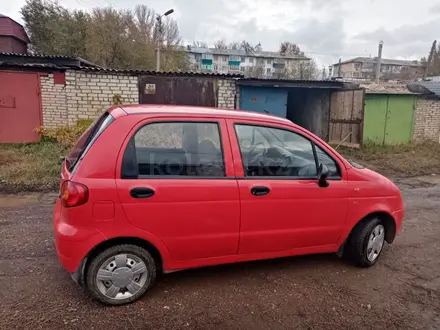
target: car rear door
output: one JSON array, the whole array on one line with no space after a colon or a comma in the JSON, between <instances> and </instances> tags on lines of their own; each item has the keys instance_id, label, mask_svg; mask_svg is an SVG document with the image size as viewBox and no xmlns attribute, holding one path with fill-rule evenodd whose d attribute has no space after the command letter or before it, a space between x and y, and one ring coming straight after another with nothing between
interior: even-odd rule
<instances>
[{"instance_id":1,"label":"car rear door","mask_svg":"<svg viewBox=\"0 0 440 330\"><path fill-rule=\"evenodd\" d=\"M313 248L308 252L328 252L337 245L343 229L348 205L348 189L344 179L345 171L323 148L316 145L303 132L295 131L292 127L279 124L254 121L246 121L228 120L228 128L231 133L231 142L241 201L240 254L258 253ZM328 187L324 188L318 186L316 157L328 166L332 172ZM288 166L278 166L277 160L284 164L282 153L289 149L292 157Z\"/></svg>"},{"instance_id":2,"label":"car rear door","mask_svg":"<svg viewBox=\"0 0 440 330\"><path fill-rule=\"evenodd\" d=\"M166 245L172 261L181 262L197 259L223 256L236 254L238 249L240 212L238 189L235 179L230 146L225 120L216 118L172 117L147 119L136 125L125 142L121 153L120 170L117 174L118 194L128 219L133 225L154 235Z\"/></svg>"}]
</instances>

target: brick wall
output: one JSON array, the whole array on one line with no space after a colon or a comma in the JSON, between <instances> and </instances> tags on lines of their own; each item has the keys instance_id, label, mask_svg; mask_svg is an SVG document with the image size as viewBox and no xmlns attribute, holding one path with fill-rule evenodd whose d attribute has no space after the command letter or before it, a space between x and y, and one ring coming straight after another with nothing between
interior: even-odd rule
<instances>
[{"instance_id":1,"label":"brick wall","mask_svg":"<svg viewBox=\"0 0 440 330\"><path fill-rule=\"evenodd\" d=\"M219 108L227 108L234 109L235 107L235 103L236 87L235 80L229 80L221 79L223 80L218 80L218 103L217 103Z\"/></svg>"},{"instance_id":2,"label":"brick wall","mask_svg":"<svg viewBox=\"0 0 440 330\"><path fill-rule=\"evenodd\" d=\"M66 71L65 76L65 84L55 84L53 74L40 77L43 114L43 127L52 128L69 125L73 125L80 119L93 119L114 104L113 98L116 94L120 95L121 102L125 104L133 104L138 103L138 89L136 76L84 72L80 71Z\"/></svg>"},{"instance_id":3,"label":"brick wall","mask_svg":"<svg viewBox=\"0 0 440 330\"><path fill-rule=\"evenodd\" d=\"M414 125L414 129L413 140L432 140L440 143L440 100L433 99L418 98L416 105Z\"/></svg>"},{"instance_id":4,"label":"brick wall","mask_svg":"<svg viewBox=\"0 0 440 330\"><path fill-rule=\"evenodd\" d=\"M65 72L65 84L56 84L54 80L54 74L40 75L42 104L43 112L43 126L47 128L53 128L70 125L74 125L79 119L93 119L114 104L113 97L117 94L121 96L120 101L124 104L137 104L139 100L138 87L138 77L119 73L117 74L101 73L69 70ZM231 79L218 79L218 85L217 106L223 108L229 108L233 109L235 106L236 87L235 80Z\"/></svg>"},{"instance_id":5,"label":"brick wall","mask_svg":"<svg viewBox=\"0 0 440 330\"><path fill-rule=\"evenodd\" d=\"M41 93L43 121L43 126L47 128L52 128L67 125L68 121L67 102L66 93L66 89L65 85L59 84L55 84L54 81L53 74L50 74L47 76L40 75Z\"/></svg>"},{"instance_id":6,"label":"brick wall","mask_svg":"<svg viewBox=\"0 0 440 330\"><path fill-rule=\"evenodd\" d=\"M76 71L70 71L66 73L66 86L68 113L68 125L74 124L79 119L93 119L115 103L113 99L115 95L120 95L122 104L134 104L138 103L138 80L136 76L121 75L109 74L91 73Z\"/></svg>"}]
</instances>

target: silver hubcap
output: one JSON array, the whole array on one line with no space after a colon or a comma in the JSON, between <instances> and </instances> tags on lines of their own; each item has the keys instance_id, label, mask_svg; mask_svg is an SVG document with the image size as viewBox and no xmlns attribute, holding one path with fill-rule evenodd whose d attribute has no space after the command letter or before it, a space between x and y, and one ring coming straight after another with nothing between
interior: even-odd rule
<instances>
[{"instance_id":1,"label":"silver hubcap","mask_svg":"<svg viewBox=\"0 0 440 330\"><path fill-rule=\"evenodd\" d=\"M374 261L379 255L382 249L384 244L385 230L383 225L377 225L373 230L371 234L370 235L367 247L367 257L369 261Z\"/></svg>"},{"instance_id":2,"label":"silver hubcap","mask_svg":"<svg viewBox=\"0 0 440 330\"><path fill-rule=\"evenodd\" d=\"M96 277L96 281L98 289L103 295L113 299L124 299L129 298L139 292L145 284L148 274L145 263L138 257L130 254L119 254L109 258L102 264L97 273Z\"/></svg>"}]
</instances>

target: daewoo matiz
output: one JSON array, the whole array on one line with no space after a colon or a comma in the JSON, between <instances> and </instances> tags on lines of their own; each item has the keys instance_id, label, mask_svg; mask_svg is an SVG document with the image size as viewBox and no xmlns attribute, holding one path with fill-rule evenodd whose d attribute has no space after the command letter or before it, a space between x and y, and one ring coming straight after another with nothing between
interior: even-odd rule
<instances>
[{"instance_id":1,"label":"daewoo matiz","mask_svg":"<svg viewBox=\"0 0 440 330\"><path fill-rule=\"evenodd\" d=\"M54 227L58 257L75 281L86 286L94 297L106 304L119 305L137 300L151 287L158 273L211 265L279 257L319 253L336 253L348 256L356 265L370 267L378 260L385 242L392 243L402 223L404 207L399 189L389 179L345 159L315 135L283 118L245 111L193 107L132 105L111 108L96 120L80 139L62 164L59 196L54 212Z\"/></svg>"}]
</instances>

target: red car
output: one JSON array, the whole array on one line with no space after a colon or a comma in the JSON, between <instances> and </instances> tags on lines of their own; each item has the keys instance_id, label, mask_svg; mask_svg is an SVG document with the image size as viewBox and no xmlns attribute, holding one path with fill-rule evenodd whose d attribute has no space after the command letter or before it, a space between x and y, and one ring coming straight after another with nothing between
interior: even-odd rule
<instances>
[{"instance_id":1,"label":"red car","mask_svg":"<svg viewBox=\"0 0 440 330\"><path fill-rule=\"evenodd\" d=\"M392 243L402 223L404 207L399 189L388 179L355 163L348 161L315 135L283 118L251 112L195 107L148 105L131 105L111 108L95 121L80 139L62 165L59 197L54 212L54 225L57 253L62 264L76 282L85 285L94 297L106 304L119 305L137 300L151 287L158 273L197 267L288 256L321 253L336 253L349 256L354 263L363 267L370 267L377 261L385 242Z\"/></svg>"}]
</instances>

